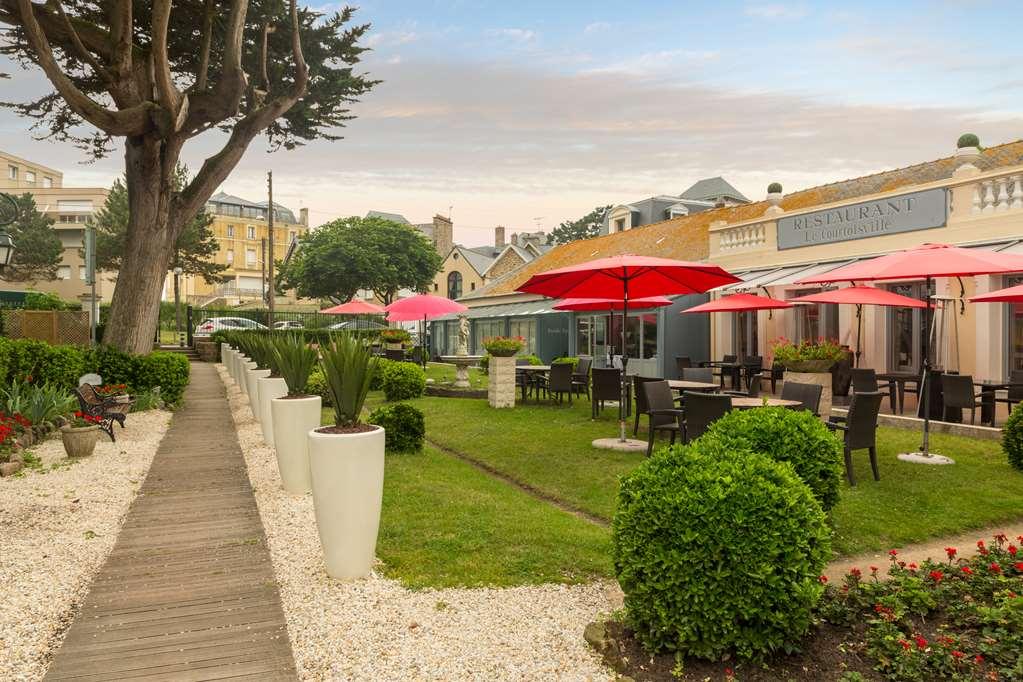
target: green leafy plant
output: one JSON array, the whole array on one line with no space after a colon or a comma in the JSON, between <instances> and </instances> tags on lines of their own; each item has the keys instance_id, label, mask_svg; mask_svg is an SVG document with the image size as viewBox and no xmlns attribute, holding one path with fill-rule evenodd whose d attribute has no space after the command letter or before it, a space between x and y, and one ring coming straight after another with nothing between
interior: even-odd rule
<instances>
[{"instance_id":1,"label":"green leafy plant","mask_svg":"<svg viewBox=\"0 0 1023 682\"><path fill-rule=\"evenodd\" d=\"M525 346L523 337L492 337L484 340L484 347L491 356L498 357L509 357L514 356L521 352Z\"/></svg>"},{"instance_id":2,"label":"green leafy plant","mask_svg":"<svg viewBox=\"0 0 1023 682\"><path fill-rule=\"evenodd\" d=\"M179 353L160 351L155 351L146 355L137 356L137 367L134 379L126 383L136 391L147 391L159 387L163 400L170 405L177 405L180 401L189 380L189 373L190 369L188 359Z\"/></svg>"},{"instance_id":3,"label":"green leafy plant","mask_svg":"<svg viewBox=\"0 0 1023 682\"><path fill-rule=\"evenodd\" d=\"M1002 447L1007 456L1009 463L1017 469L1023 470L1023 403L1019 403L1012 410L1002 430Z\"/></svg>"},{"instance_id":4,"label":"green leafy plant","mask_svg":"<svg viewBox=\"0 0 1023 682\"><path fill-rule=\"evenodd\" d=\"M715 440L715 447L727 450L747 450L765 455L774 460L791 464L796 473L810 488L824 510L830 510L838 501L843 472L841 443L835 435L829 431L822 421L808 411L766 407L752 410L734 410L712 424L698 442Z\"/></svg>"},{"instance_id":5,"label":"green leafy plant","mask_svg":"<svg viewBox=\"0 0 1023 682\"><path fill-rule=\"evenodd\" d=\"M76 399L69 390L61 386L51 384L37 385L25 385L21 412L36 425L54 421L58 417L67 414L72 411L76 403Z\"/></svg>"},{"instance_id":6,"label":"green leafy plant","mask_svg":"<svg viewBox=\"0 0 1023 682\"><path fill-rule=\"evenodd\" d=\"M332 407L333 405L330 391L323 370L317 367L310 374L306 384L305 391L310 395L320 395L323 407ZM374 376L374 381L380 375L379 366L377 371Z\"/></svg>"},{"instance_id":7,"label":"green leafy plant","mask_svg":"<svg viewBox=\"0 0 1023 682\"><path fill-rule=\"evenodd\" d=\"M824 589L818 577L830 557L830 533L822 509L807 486L796 475L791 466L754 453L724 449L714 440L692 446L663 448L622 480L612 527L612 557L617 576L625 595L626 620L640 642L650 651L679 651L684 655L716 660L732 653L743 659L759 659L772 653L794 651L812 624L812 611Z\"/></svg>"},{"instance_id":8,"label":"green leafy plant","mask_svg":"<svg viewBox=\"0 0 1023 682\"><path fill-rule=\"evenodd\" d=\"M301 396L305 394L310 375L317 365L317 351L308 346L301 337L292 335L281 335L274 340L271 347L273 360L271 364L275 366L288 385L288 396Z\"/></svg>"},{"instance_id":9,"label":"green leafy plant","mask_svg":"<svg viewBox=\"0 0 1023 682\"><path fill-rule=\"evenodd\" d=\"M479 367L485 374L489 374L489 365L491 357L489 353L482 355L478 363Z\"/></svg>"},{"instance_id":10,"label":"green leafy plant","mask_svg":"<svg viewBox=\"0 0 1023 682\"><path fill-rule=\"evenodd\" d=\"M564 364L571 364L574 370L578 365L579 361L579 357L559 357L552 360L551 365Z\"/></svg>"},{"instance_id":11,"label":"green leafy plant","mask_svg":"<svg viewBox=\"0 0 1023 682\"><path fill-rule=\"evenodd\" d=\"M835 340L826 339L822 337L816 340L804 340L797 343L784 338L777 339L772 345L772 352L775 361L792 371L797 371L823 372L829 370L831 366L845 357L847 353Z\"/></svg>"},{"instance_id":12,"label":"green leafy plant","mask_svg":"<svg viewBox=\"0 0 1023 682\"><path fill-rule=\"evenodd\" d=\"M379 337L382 342L387 343L408 343L411 339L411 335L407 330L400 328L387 328L389 329L380 330Z\"/></svg>"},{"instance_id":13,"label":"green leafy plant","mask_svg":"<svg viewBox=\"0 0 1023 682\"><path fill-rule=\"evenodd\" d=\"M334 336L331 343L320 348L320 361L335 415L335 425L341 427L355 426L359 423L362 410L373 375L377 369L377 361L367 346L355 336L348 334L339 334Z\"/></svg>"},{"instance_id":14,"label":"green leafy plant","mask_svg":"<svg viewBox=\"0 0 1023 682\"><path fill-rule=\"evenodd\" d=\"M783 188L781 184L777 182L773 182L768 185L767 192L770 194L778 194L783 192Z\"/></svg>"},{"instance_id":15,"label":"green leafy plant","mask_svg":"<svg viewBox=\"0 0 1023 682\"><path fill-rule=\"evenodd\" d=\"M382 372L382 387L386 400L390 402L415 399L421 397L425 391L426 385L426 378L424 370L417 364L406 362L390 362Z\"/></svg>"},{"instance_id":16,"label":"green leafy plant","mask_svg":"<svg viewBox=\"0 0 1023 682\"><path fill-rule=\"evenodd\" d=\"M407 403L397 403L382 406L373 411L368 418L369 423L383 427L385 431L385 447L388 452L395 453L409 453L421 450L425 439L425 417L422 411Z\"/></svg>"},{"instance_id":17,"label":"green leafy plant","mask_svg":"<svg viewBox=\"0 0 1023 682\"><path fill-rule=\"evenodd\" d=\"M965 133L958 138L957 143L957 149L972 147L980 148L980 141L978 135L971 133Z\"/></svg>"},{"instance_id":18,"label":"green leafy plant","mask_svg":"<svg viewBox=\"0 0 1023 682\"><path fill-rule=\"evenodd\" d=\"M372 391L378 391L383 389L383 377L387 368L396 361L390 360L380 357L378 360L377 370L372 379L370 389Z\"/></svg>"}]
</instances>

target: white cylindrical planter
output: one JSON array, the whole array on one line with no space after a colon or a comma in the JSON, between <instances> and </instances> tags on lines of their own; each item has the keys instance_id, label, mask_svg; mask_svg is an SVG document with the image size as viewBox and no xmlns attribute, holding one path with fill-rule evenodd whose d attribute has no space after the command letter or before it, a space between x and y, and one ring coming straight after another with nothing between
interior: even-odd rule
<instances>
[{"instance_id":1,"label":"white cylindrical planter","mask_svg":"<svg viewBox=\"0 0 1023 682\"><path fill-rule=\"evenodd\" d=\"M222 350L221 360L223 365L228 372L229 378L233 380L233 366L234 350L229 346L224 347Z\"/></svg>"},{"instance_id":2,"label":"white cylindrical planter","mask_svg":"<svg viewBox=\"0 0 1023 682\"><path fill-rule=\"evenodd\" d=\"M268 377L257 379L259 406L259 421L261 425L264 441L267 445L274 446L273 429L271 413L271 400L287 395L288 388L284 379L280 377Z\"/></svg>"},{"instance_id":3,"label":"white cylindrical planter","mask_svg":"<svg viewBox=\"0 0 1023 682\"><path fill-rule=\"evenodd\" d=\"M260 417L259 397L258 390L258 380L265 377L269 377L270 373L270 369L259 369L255 367L255 363L250 363L254 366L246 371L246 388L249 399L250 410L254 418L258 421Z\"/></svg>"},{"instance_id":4,"label":"white cylindrical planter","mask_svg":"<svg viewBox=\"0 0 1023 682\"><path fill-rule=\"evenodd\" d=\"M230 348L229 344L226 342L220 342L220 360L221 364L225 364L225 361Z\"/></svg>"},{"instance_id":5,"label":"white cylindrical planter","mask_svg":"<svg viewBox=\"0 0 1023 682\"><path fill-rule=\"evenodd\" d=\"M241 371L242 371L242 365L247 359L242 351L237 351L233 360L233 377L240 390L244 391Z\"/></svg>"},{"instance_id":6,"label":"white cylindrical planter","mask_svg":"<svg viewBox=\"0 0 1023 682\"><path fill-rule=\"evenodd\" d=\"M315 515L328 575L334 578L348 580L368 576L372 570L379 527L384 473L384 429L377 427L373 431L351 434L328 434L313 430L308 433L311 478Z\"/></svg>"},{"instance_id":7,"label":"white cylindrical planter","mask_svg":"<svg viewBox=\"0 0 1023 682\"><path fill-rule=\"evenodd\" d=\"M239 376L239 387L243 395L248 395L248 390L247 373L249 369L255 369L257 366L255 362L244 358L238 362Z\"/></svg>"},{"instance_id":8,"label":"white cylindrical planter","mask_svg":"<svg viewBox=\"0 0 1023 682\"><path fill-rule=\"evenodd\" d=\"M320 396L308 396L300 398L276 398L271 400L270 404L273 439L281 479L285 490L293 494L303 494L311 491L309 457L309 432L319 427L321 423L322 400Z\"/></svg>"}]
</instances>

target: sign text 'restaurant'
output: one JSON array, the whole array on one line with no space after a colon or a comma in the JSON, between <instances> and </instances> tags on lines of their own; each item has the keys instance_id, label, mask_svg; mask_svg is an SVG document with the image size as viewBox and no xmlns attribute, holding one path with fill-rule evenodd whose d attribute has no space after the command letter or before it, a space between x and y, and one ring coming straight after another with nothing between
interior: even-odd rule
<instances>
[{"instance_id":1,"label":"sign text 'restaurant'","mask_svg":"<svg viewBox=\"0 0 1023 682\"><path fill-rule=\"evenodd\" d=\"M947 194L943 187L878 200L859 203L795 216L779 218L777 222L777 235L778 249L788 249L940 227L945 225L947 220Z\"/></svg>"}]
</instances>

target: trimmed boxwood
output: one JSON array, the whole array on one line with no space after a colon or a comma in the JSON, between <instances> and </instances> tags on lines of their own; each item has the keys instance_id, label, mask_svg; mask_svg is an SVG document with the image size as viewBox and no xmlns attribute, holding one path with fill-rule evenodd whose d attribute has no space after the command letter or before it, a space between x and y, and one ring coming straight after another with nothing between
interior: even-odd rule
<instances>
[{"instance_id":1,"label":"trimmed boxwood","mask_svg":"<svg viewBox=\"0 0 1023 682\"><path fill-rule=\"evenodd\" d=\"M167 403L173 405L178 403L182 397L189 380L189 361L183 354L161 351L155 351L148 354L134 357L136 368L134 378L129 384L134 391L150 391L159 385L162 399Z\"/></svg>"},{"instance_id":2,"label":"trimmed boxwood","mask_svg":"<svg viewBox=\"0 0 1023 682\"><path fill-rule=\"evenodd\" d=\"M1006 454L1010 465L1023 471L1023 403L1019 403L1012 410L1003 428L1002 435L1002 447Z\"/></svg>"},{"instance_id":3,"label":"trimmed boxwood","mask_svg":"<svg viewBox=\"0 0 1023 682\"><path fill-rule=\"evenodd\" d=\"M808 485L824 510L829 510L838 502L843 473L843 452L841 442L816 416L805 410L796 411L779 407L734 410L713 423L701 439L717 440L721 448L733 450L748 449L776 460L790 463L798 476Z\"/></svg>"},{"instance_id":4,"label":"trimmed boxwood","mask_svg":"<svg viewBox=\"0 0 1023 682\"><path fill-rule=\"evenodd\" d=\"M626 620L640 642L651 652L676 651L683 655L716 660L732 653L743 659L758 659L775 652L795 650L812 624L811 612L824 591L819 577L830 556L830 532L820 505L789 464L777 462L764 455L723 448L719 441L708 440L685 447L663 448L622 480L612 527L612 557L617 576L625 595Z\"/></svg>"},{"instance_id":5,"label":"trimmed boxwood","mask_svg":"<svg viewBox=\"0 0 1023 682\"><path fill-rule=\"evenodd\" d=\"M397 403L380 406L370 414L367 422L383 427L385 431L385 447L388 452L395 453L409 453L421 450L425 437L425 417L422 411L407 403Z\"/></svg>"},{"instance_id":6,"label":"trimmed boxwood","mask_svg":"<svg viewBox=\"0 0 1023 682\"><path fill-rule=\"evenodd\" d=\"M957 148L961 149L964 148L975 147L980 148L980 141L978 135L971 133L965 133L958 138L957 143Z\"/></svg>"},{"instance_id":7,"label":"trimmed boxwood","mask_svg":"<svg viewBox=\"0 0 1023 682\"><path fill-rule=\"evenodd\" d=\"M370 391L382 390L383 386L383 376L385 369L396 361L385 359L387 358L378 358L377 363L377 370L374 374L371 380L370 387Z\"/></svg>"},{"instance_id":8,"label":"trimmed boxwood","mask_svg":"<svg viewBox=\"0 0 1023 682\"><path fill-rule=\"evenodd\" d=\"M387 401L391 402L414 399L422 396L426 387L426 378L424 370L417 364L406 362L390 362L379 372L382 376L381 384Z\"/></svg>"},{"instance_id":9,"label":"trimmed boxwood","mask_svg":"<svg viewBox=\"0 0 1023 682\"><path fill-rule=\"evenodd\" d=\"M322 370L317 368L310 373L305 390L309 395L320 395L323 407L332 407L332 404L326 380Z\"/></svg>"}]
</instances>

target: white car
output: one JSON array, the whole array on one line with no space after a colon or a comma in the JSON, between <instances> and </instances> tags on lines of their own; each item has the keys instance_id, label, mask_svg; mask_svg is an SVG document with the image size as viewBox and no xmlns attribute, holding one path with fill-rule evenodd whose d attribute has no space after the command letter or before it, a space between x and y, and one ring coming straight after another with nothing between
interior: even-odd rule
<instances>
[{"instance_id":1,"label":"white car","mask_svg":"<svg viewBox=\"0 0 1023 682\"><path fill-rule=\"evenodd\" d=\"M266 326L248 318L236 317L220 317L216 318L209 318L196 327L194 336L208 336L217 331L233 331L244 330L267 329Z\"/></svg>"},{"instance_id":2,"label":"white car","mask_svg":"<svg viewBox=\"0 0 1023 682\"><path fill-rule=\"evenodd\" d=\"M386 325L367 320L359 321L351 320L349 321L341 322L330 325L327 328L331 330L346 330L351 331L360 330L372 330L387 329Z\"/></svg>"},{"instance_id":3,"label":"white car","mask_svg":"<svg viewBox=\"0 0 1023 682\"><path fill-rule=\"evenodd\" d=\"M305 328L301 321L293 320L283 320L274 323L273 328L279 330L299 330Z\"/></svg>"}]
</instances>

